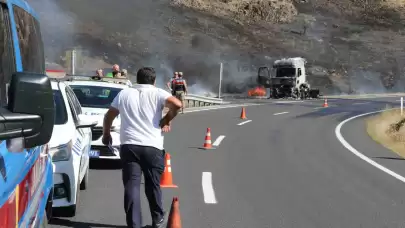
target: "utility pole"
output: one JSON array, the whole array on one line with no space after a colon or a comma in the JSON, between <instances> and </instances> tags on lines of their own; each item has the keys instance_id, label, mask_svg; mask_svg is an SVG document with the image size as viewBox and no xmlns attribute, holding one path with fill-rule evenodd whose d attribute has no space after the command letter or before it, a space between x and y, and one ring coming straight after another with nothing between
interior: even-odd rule
<instances>
[{"instance_id":1,"label":"utility pole","mask_svg":"<svg viewBox=\"0 0 405 228\"><path fill-rule=\"evenodd\" d=\"M218 98L222 97L221 96L222 79L223 75L223 64L221 61L220 66L220 72L219 81L219 85Z\"/></svg>"}]
</instances>

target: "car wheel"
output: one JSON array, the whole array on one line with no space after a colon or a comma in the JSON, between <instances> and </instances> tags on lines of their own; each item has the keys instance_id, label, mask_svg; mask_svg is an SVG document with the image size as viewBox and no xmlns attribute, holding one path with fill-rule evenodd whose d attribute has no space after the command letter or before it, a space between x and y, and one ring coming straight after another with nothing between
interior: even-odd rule
<instances>
[{"instance_id":1,"label":"car wheel","mask_svg":"<svg viewBox=\"0 0 405 228\"><path fill-rule=\"evenodd\" d=\"M88 188L89 176L89 166L86 170L86 172L85 176L84 176L82 181L80 185L80 190L86 190Z\"/></svg>"}]
</instances>

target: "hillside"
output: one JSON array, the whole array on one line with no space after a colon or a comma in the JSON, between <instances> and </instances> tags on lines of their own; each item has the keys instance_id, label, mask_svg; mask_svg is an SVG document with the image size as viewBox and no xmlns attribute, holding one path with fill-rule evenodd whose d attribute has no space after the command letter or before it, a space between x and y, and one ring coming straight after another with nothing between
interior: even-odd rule
<instances>
[{"instance_id":1,"label":"hillside","mask_svg":"<svg viewBox=\"0 0 405 228\"><path fill-rule=\"evenodd\" d=\"M152 1L124 0L115 1L99 0L96 5L92 0L31 0L30 3L40 12L48 61L63 64L63 52L66 48L81 47L87 55L89 69L108 66L114 63L119 63L130 71L134 71L142 65L149 65L158 69L161 76L160 83L167 80L173 70L184 71L195 91L206 90L216 90L219 76L219 62L224 62L224 89L228 92L245 92L248 86L254 86L254 77L259 66L271 64L276 58L302 56L308 60L313 83L321 87L325 93L348 93L350 84L352 90L359 93L366 92L402 91L405 85L404 75L404 12L405 0L342 0L338 1L326 0L176 0L167 1L157 0Z\"/></svg>"}]
</instances>

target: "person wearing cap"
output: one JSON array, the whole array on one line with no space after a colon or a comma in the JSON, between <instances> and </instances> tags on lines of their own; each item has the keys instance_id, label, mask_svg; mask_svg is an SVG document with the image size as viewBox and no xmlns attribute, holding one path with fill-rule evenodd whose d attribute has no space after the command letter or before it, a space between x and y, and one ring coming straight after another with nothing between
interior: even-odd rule
<instances>
[{"instance_id":1,"label":"person wearing cap","mask_svg":"<svg viewBox=\"0 0 405 228\"><path fill-rule=\"evenodd\" d=\"M173 88L173 83L176 78L178 78L178 72L174 72L173 78L170 79L167 83L167 87L171 92L174 97L175 94Z\"/></svg>"},{"instance_id":2,"label":"person wearing cap","mask_svg":"<svg viewBox=\"0 0 405 228\"><path fill-rule=\"evenodd\" d=\"M185 96L187 93L187 84L185 80L183 78L183 72L178 72L178 77L173 80L173 87L172 87L174 92L173 92L177 99L178 98L182 103L182 107L181 109L183 114L184 112L184 104Z\"/></svg>"}]
</instances>

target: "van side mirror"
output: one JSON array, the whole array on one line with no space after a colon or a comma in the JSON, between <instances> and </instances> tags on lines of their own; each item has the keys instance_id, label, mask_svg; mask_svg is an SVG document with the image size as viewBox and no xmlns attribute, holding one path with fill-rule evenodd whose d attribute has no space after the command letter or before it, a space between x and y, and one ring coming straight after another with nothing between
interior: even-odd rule
<instances>
[{"instance_id":1,"label":"van side mirror","mask_svg":"<svg viewBox=\"0 0 405 228\"><path fill-rule=\"evenodd\" d=\"M8 139L20 137L24 137L24 148L30 148L48 143L52 135L55 115L54 110L55 109L54 104L53 94L49 78L44 74L40 74L21 72L15 72L12 76L9 88L8 95L9 100L7 111L1 114L0 121L0 139Z\"/></svg>"}]
</instances>

